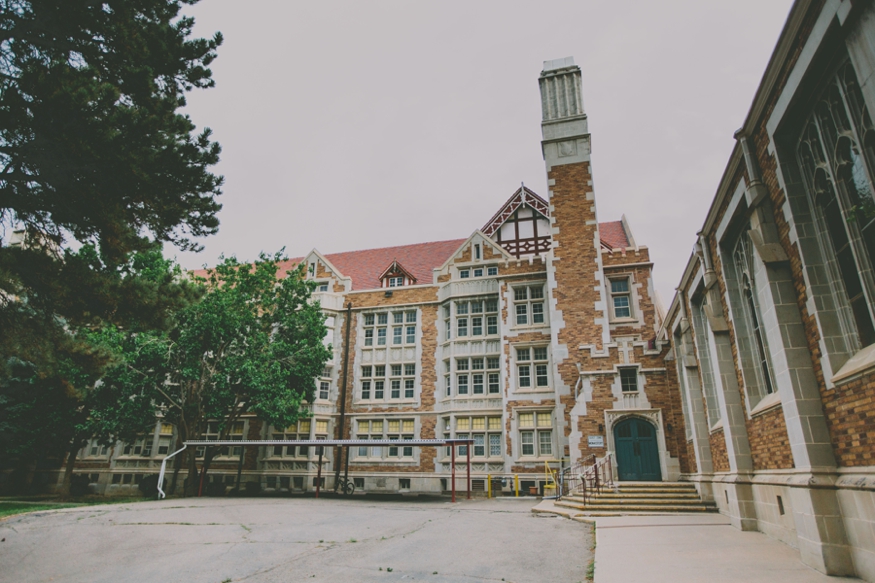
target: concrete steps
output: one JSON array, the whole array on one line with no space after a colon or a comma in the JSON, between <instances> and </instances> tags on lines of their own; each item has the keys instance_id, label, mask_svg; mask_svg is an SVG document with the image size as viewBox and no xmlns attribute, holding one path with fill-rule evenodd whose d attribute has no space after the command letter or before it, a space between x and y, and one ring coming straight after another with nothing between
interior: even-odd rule
<instances>
[{"instance_id":1,"label":"concrete steps","mask_svg":"<svg viewBox=\"0 0 875 583\"><path fill-rule=\"evenodd\" d=\"M716 503L702 501L693 484L685 483L647 482L619 482L612 488L602 489L602 492L589 495L586 502L580 496L567 496L553 503L558 507L572 509L591 515L607 516L629 514L666 513L692 513L717 512Z\"/></svg>"}]
</instances>

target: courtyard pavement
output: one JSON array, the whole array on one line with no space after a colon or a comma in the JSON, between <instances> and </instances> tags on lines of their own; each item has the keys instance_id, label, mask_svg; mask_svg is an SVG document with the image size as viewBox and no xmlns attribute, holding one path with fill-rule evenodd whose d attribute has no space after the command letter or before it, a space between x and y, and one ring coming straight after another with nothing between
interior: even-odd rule
<instances>
[{"instance_id":1,"label":"courtyard pavement","mask_svg":"<svg viewBox=\"0 0 875 583\"><path fill-rule=\"evenodd\" d=\"M182 499L54 510L10 517L0 523L0 583L60 582L215 583L239 582L258 583L311 581L336 582L374 582L421 581L463 583L500 581L513 582L583 582L591 556L591 527L556 516L540 517L532 513L533 499L472 500L454 504L442 499L372 500L364 497L351 499L275 498L242 499L226 498Z\"/></svg>"},{"instance_id":2,"label":"courtyard pavement","mask_svg":"<svg viewBox=\"0 0 875 583\"><path fill-rule=\"evenodd\" d=\"M595 583L625 583L644 580L650 583L824 583L859 582L860 579L829 577L803 564L796 549L758 532L743 532L731 526L727 518L719 514L636 515L603 517L588 517L573 509L553 506L552 501L544 500L534 508L535 512L557 513L581 522L596 523Z\"/></svg>"}]
</instances>

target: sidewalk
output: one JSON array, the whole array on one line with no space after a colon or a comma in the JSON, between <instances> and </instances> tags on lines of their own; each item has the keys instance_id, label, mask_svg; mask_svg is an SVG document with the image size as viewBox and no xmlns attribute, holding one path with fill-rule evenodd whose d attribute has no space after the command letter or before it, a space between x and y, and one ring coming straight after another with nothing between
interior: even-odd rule
<instances>
[{"instance_id":1,"label":"sidewalk","mask_svg":"<svg viewBox=\"0 0 875 583\"><path fill-rule=\"evenodd\" d=\"M732 527L726 517L718 514L686 514L603 517L585 517L578 511L553 506L552 501L544 500L532 511L560 514L579 521L596 523L595 583L626 583L630 581L647 581L651 583L720 583L724 582L767 583L835 583L860 580L825 576L803 564L796 549L758 532L743 532Z\"/></svg>"}]
</instances>

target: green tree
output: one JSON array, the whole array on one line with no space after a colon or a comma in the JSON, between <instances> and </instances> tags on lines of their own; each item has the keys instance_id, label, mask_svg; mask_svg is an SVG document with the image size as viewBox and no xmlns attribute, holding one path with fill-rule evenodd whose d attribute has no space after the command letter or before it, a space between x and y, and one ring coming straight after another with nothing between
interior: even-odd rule
<instances>
[{"instance_id":1,"label":"green tree","mask_svg":"<svg viewBox=\"0 0 875 583\"><path fill-rule=\"evenodd\" d=\"M124 387L133 394L152 394L152 400L160 406L165 419L177 426L180 441L201 438L209 421L218 422L219 439L228 439L230 429L243 415L252 414L264 422L284 428L307 414L306 403L313 402L316 380L332 352L323 342L326 330L320 305L310 299L315 284L304 279L303 266L282 276L279 272L279 263L284 260L281 252L271 256L263 255L253 264L242 264L232 257L225 259L201 281L206 288L200 301L176 313L173 326L168 333L140 334L129 350L125 376L104 381ZM197 490L195 453L192 447L187 456L189 475L186 494L194 494ZM207 448L204 463L204 475L219 448Z\"/></svg>"},{"instance_id":2,"label":"green tree","mask_svg":"<svg viewBox=\"0 0 875 583\"><path fill-rule=\"evenodd\" d=\"M214 233L217 229L221 178L208 171L219 160L220 146L211 140L209 128L198 133L190 117L179 113L188 91L214 86L210 66L223 39L218 33L211 39L191 38L193 19L180 16L181 8L198 0L0 0L0 229L23 229L25 244L0 248L0 367L12 356L35 365L39 374L54 374L51 369L75 351L85 358L90 352L67 329L106 323L157 325L173 305L155 286L142 286L127 276L131 254L152 249L155 243L170 242L184 249L198 249L194 238ZM12 372L3 367L0 376Z\"/></svg>"},{"instance_id":3,"label":"green tree","mask_svg":"<svg viewBox=\"0 0 875 583\"><path fill-rule=\"evenodd\" d=\"M7 375L0 377L0 461L27 468L46 458L67 459L64 476L60 490L62 495L68 494L77 453L92 437L108 445L120 440L129 441L155 424L156 405L147 390L133 391L113 380L130 373L126 360L139 339L169 325L167 317L163 321L150 320L141 327L120 328L110 324L94 327L65 327L53 352L54 361L51 366L41 368L15 357L7 361ZM179 267L163 257L159 247L145 252L137 252L124 268L118 284L121 289L133 287L138 294L160 297L167 307L155 313L167 316L169 311L191 303L199 297L200 287L183 278ZM96 258L94 250L87 245L78 254ZM21 489L27 489L29 479L25 479Z\"/></svg>"}]
</instances>

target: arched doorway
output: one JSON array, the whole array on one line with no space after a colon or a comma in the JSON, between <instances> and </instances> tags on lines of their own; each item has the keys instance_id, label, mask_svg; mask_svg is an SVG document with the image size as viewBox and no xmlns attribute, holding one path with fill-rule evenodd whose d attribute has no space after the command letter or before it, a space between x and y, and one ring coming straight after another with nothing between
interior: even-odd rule
<instances>
[{"instance_id":1,"label":"arched doorway","mask_svg":"<svg viewBox=\"0 0 875 583\"><path fill-rule=\"evenodd\" d=\"M614 425L614 437L619 481L661 481L661 473L656 435L656 431L653 425L640 418L630 417Z\"/></svg>"}]
</instances>

